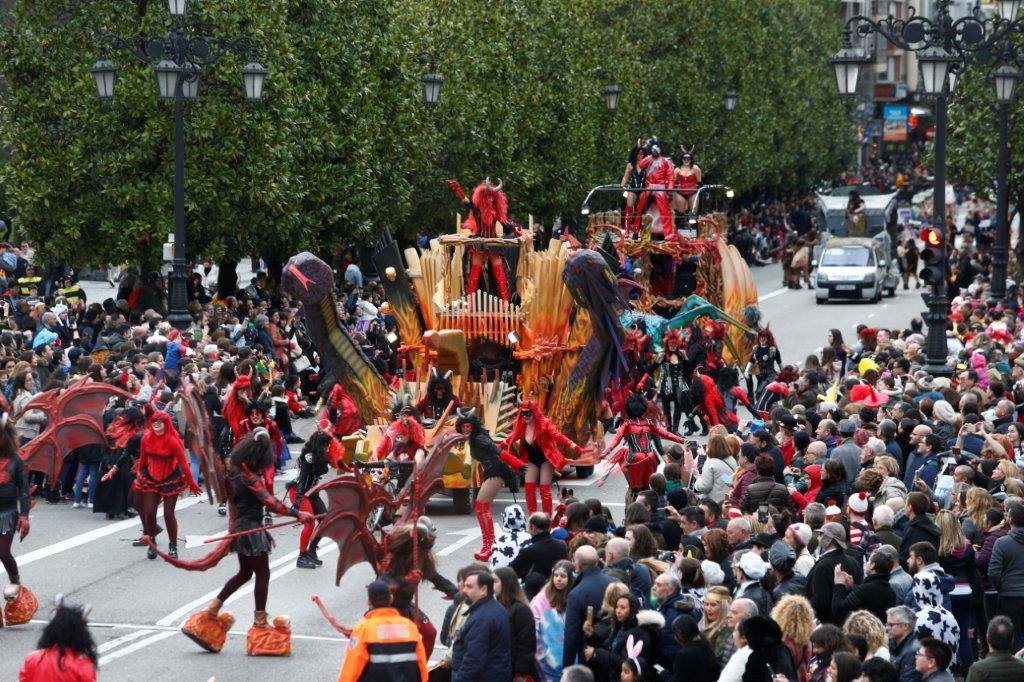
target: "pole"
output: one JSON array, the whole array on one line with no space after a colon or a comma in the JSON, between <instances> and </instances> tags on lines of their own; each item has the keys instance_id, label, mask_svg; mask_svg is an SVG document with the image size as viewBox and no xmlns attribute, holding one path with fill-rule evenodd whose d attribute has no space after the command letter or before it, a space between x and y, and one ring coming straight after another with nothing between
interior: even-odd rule
<instances>
[{"instance_id":1,"label":"pole","mask_svg":"<svg viewBox=\"0 0 1024 682\"><path fill-rule=\"evenodd\" d=\"M990 296L988 302L991 306L1005 301L1006 295L1006 283L1008 260L1009 229L1008 212L1008 184L1009 160L1008 126L1009 102L999 102L998 107L998 122L999 140L997 168L997 201L995 242L993 248L993 266Z\"/></svg>"},{"instance_id":2,"label":"pole","mask_svg":"<svg viewBox=\"0 0 1024 682\"><path fill-rule=\"evenodd\" d=\"M192 321L187 310L187 281L185 251L185 153L184 130L184 97L183 88L186 75L183 68L179 76L175 92L174 135L175 168L174 179L174 201L175 235L174 256L172 270L170 277L168 322L177 329L184 331Z\"/></svg>"},{"instance_id":3,"label":"pole","mask_svg":"<svg viewBox=\"0 0 1024 682\"><path fill-rule=\"evenodd\" d=\"M952 375L953 371L947 364L948 348L946 338L946 329L949 305L947 288L949 276L947 235L945 221L946 150L947 132L947 96L943 94L936 98L935 108L934 177L933 200L933 228L943 235L941 260L942 266L941 280L934 285L931 292L922 296L928 308L923 315L928 328L926 346L927 363L923 368L934 377L947 377Z\"/></svg>"}]
</instances>

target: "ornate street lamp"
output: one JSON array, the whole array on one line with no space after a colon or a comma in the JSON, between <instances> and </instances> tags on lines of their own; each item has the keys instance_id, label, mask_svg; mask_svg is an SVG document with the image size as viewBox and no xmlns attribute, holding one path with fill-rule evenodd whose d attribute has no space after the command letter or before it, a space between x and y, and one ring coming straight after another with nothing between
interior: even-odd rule
<instances>
[{"instance_id":1,"label":"ornate street lamp","mask_svg":"<svg viewBox=\"0 0 1024 682\"><path fill-rule=\"evenodd\" d=\"M605 86L602 90L602 94L606 109L610 112L614 113L617 109L622 90L620 86L613 80L610 84Z\"/></svg>"},{"instance_id":2,"label":"ornate street lamp","mask_svg":"<svg viewBox=\"0 0 1024 682\"><path fill-rule=\"evenodd\" d=\"M922 91L928 96L937 97L946 94L951 65L956 61L956 56L941 46L933 46L922 51L917 55L920 71L920 79Z\"/></svg>"},{"instance_id":3,"label":"ornate street lamp","mask_svg":"<svg viewBox=\"0 0 1024 682\"><path fill-rule=\"evenodd\" d=\"M421 82L424 102L429 108L434 108L438 103L444 81L443 76L437 72L434 63L430 63L428 73L421 78Z\"/></svg>"},{"instance_id":4,"label":"ornate street lamp","mask_svg":"<svg viewBox=\"0 0 1024 682\"><path fill-rule=\"evenodd\" d=\"M183 18L186 14L187 10L187 0L168 0L168 9L171 16L177 19Z\"/></svg>"},{"instance_id":5,"label":"ornate street lamp","mask_svg":"<svg viewBox=\"0 0 1024 682\"><path fill-rule=\"evenodd\" d=\"M842 96L855 95L861 66L868 62L867 55L863 48L846 45L835 54L829 61L834 70L837 81L838 92Z\"/></svg>"},{"instance_id":6,"label":"ornate street lamp","mask_svg":"<svg viewBox=\"0 0 1024 682\"><path fill-rule=\"evenodd\" d=\"M262 101L264 87L268 72L259 62L251 61L244 66L241 71L245 88L245 92L247 101L254 102Z\"/></svg>"},{"instance_id":7,"label":"ornate street lamp","mask_svg":"<svg viewBox=\"0 0 1024 682\"><path fill-rule=\"evenodd\" d=\"M738 94L734 90L730 89L725 92L724 97L724 105L727 112L732 112L738 104Z\"/></svg>"},{"instance_id":8,"label":"ornate street lamp","mask_svg":"<svg viewBox=\"0 0 1024 682\"><path fill-rule=\"evenodd\" d=\"M1016 88L1020 78L1020 71L1016 68L1005 63L993 72L993 78L995 85L996 94L998 103L1003 104L1008 104L1014 99Z\"/></svg>"},{"instance_id":9,"label":"ornate street lamp","mask_svg":"<svg viewBox=\"0 0 1024 682\"><path fill-rule=\"evenodd\" d=\"M116 81L117 69L113 63L105 56L101 56L92 69L91 73L94 79L100 99L107 101L113 100Z\"/></svg>"}]
</instances>

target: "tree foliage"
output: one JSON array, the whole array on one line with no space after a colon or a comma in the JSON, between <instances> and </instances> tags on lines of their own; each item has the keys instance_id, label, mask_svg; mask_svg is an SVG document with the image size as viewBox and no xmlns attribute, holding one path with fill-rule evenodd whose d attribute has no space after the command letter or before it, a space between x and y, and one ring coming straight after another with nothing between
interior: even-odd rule
<instances>
[{"instance_id":1,"label":"tree foliage","mask_svg":"<svg viewBox=\"0 0 1024 682\"><path fill-rule=\"evenodd\" d=\"M488 176L503 178L517 219L531 213L545 221L576 208L589 186L618 180L628 148L637 137L655 134L673 146L692 143L709 179L742 190L764 185L797 188L841 167L853 156L851 120L833 91L827 59L839 40L839 15L829 0L779 0L756 4L741 0L694 0L684 3L638 3L621 0L514 0L486 4L467 0L320 1L265 0L257 13L245 0L192 1L189 21L201 34L252 37L270 74L264 103L245 104L238 69L245 60L230 54L204 72L199 101L186 106L188 255L232 259L250 250L279 254L372 238L383 229L408 232L449 228L457 205L442 179L455 177L468 187ZM17 4L10 24L0 29L0 69L10 88L0 110L0 135L11 156L0 177L21 232L64 263L154 260L172 227L173 109L157 99L153 72L124 53L111 54L122 70L113 104L98 101L88 69L99 53L98 33L162 35L170 26L164 2L72 2L40 0ZM422 106L419 81L431 57L446 80L437 109ZM613 76L624 90L618 113L606 112L599 91ZM732 116L723 112L723 91L734 86L741 98Z\"/></svg>"}]
</instances>

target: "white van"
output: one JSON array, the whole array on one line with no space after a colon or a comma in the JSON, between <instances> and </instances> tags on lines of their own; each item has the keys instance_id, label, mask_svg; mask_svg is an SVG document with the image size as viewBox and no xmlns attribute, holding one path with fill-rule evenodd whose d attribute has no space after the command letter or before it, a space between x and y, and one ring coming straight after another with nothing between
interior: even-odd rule
<instances>
[{"instance_id":1,"label":"white van","mask_svg":"<svg viewBox=\"0 0 1024 682\"><path fill-rule=\"evenodd\" d=\"M886 258L881 241L876 239L853 237L835 237L828 240L821 251L814 276L816 303L822 304L834 299L880 301L884 291L890 296L894 295L898 280L898 274L892 272L890 259Z\"/></svg>"}]
</instances>

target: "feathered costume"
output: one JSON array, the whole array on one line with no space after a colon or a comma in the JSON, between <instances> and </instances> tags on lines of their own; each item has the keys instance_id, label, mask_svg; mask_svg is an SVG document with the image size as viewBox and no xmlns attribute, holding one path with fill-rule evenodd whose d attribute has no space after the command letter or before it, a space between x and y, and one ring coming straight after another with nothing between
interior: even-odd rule
<instances>
[{"instance_id":1,"label":"feathered costume","mask_svg":"<svg viewBox=\"0 0 1024 682\"><path fill-rule=\"evenodd\" d=\"M500 238L505 236L505 228L509 227L518 235L520 231L510 221L508 215L508 201L500 180L495 186L488 177L484 182L476 186L470 199L455 179L446 181L460 199L469 209L467 217L462 226L474 237L487 238ZM469 296L477 291L484 269L485 261L489 261L491 273L500 298L506 301L510 300L508 275L500 253L484 248L470 248L471 266L466 291Z\"/></svg>"}]
</instances>

